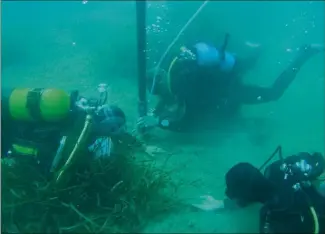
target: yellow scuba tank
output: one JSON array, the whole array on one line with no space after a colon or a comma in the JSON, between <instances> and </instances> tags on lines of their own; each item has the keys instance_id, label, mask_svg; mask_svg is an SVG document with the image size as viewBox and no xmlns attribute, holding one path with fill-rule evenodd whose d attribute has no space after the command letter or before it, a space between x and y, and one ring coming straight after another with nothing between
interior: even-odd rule
<instances>
[{"instance_id":1,"label":"yellow scuba tank","mask_svg":"<svg viewBox=\"0 0 325 234\"><path fill-rule=\"evenodd\" d=\"M71 108L71 100L69 94L63 90L57 89L42 89L23 88L12 90L8 100L9 112L12 118L16 120L33 122L35 121L56 122L62 120L67 117Z\"/></svg>"}]
</instances>

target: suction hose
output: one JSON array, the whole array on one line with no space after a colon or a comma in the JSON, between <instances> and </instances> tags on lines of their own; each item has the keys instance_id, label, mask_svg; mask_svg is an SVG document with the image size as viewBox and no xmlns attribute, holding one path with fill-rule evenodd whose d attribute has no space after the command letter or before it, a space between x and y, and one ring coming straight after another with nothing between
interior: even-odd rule
<instances>
[{"instance_id":1,"label":"suction hose","mask_svg":"<svg viewBox=\"0 0 325 234\"><path fill-rule=\"evenodd\" d=\"M310 211L314 221L314 234L319 234L319 222L317 214L313 206L309 206Z\"/></svg>"},{"instance_id":2,"label":"suction hose","mask_svg":"<svg viewBox=\"0 0 325 234\"><path fill-rule=\"evenodd\" d=\"M136 1L136 9L137 31L137 45L138 67L138 97L139 101L138 106L139 118L143 117L147 115L147 111L146 84L146 1L144 0L142 1ZM145 128L144 129L142 125L138 125L139 127L138 131L143 133Z\"/></svg>"},{"instance_id":3,"label":"suction hose","mask_svg":"<svg viewBox=\"0 0 325 234\"><path fill-rule=\"evenodd\" d=\"M167 48L161 57L155 70L153 81L150 93L152 94L155 87L156 79L156 77L158 74L159 69L163 61L171 49L179 39L180 37L183 33L193 21L206 5L209 1L210 0L207 0L202 3L202 4L192 16L183 27L179 32L174 39ZM141 2L140 0L139 2Z\"/></svg>"},{"instance_id":4,"label":"suction hose","mask_svg":"<svg viewBox=\"0 0 325 234\"><path fill-rule=\"evenodd\" d=\"M92 121L92 116L87 114L84 126L82 131L73 149L66 162L62 167L60 171L59 171L55 180L55 182L57 185L60 181L63 175L72 164L75 160L77 154L76 154L80 146L88 136L88 130L90 129Z\"/></svg>"},{"instance_id":5,"label":"suction hose","mask_svg":"<svg viewBox=\"0 0 325 234\"><path fill-rule=\"evenodd\" d=\"M307 203L310 211L310 213L314 222L314 229L313 234L319 234L319 220L317 214L313 205L308 195L309 194L307 194L301 189L300 191L302 192Z\"/></svg>"}]
</instances>

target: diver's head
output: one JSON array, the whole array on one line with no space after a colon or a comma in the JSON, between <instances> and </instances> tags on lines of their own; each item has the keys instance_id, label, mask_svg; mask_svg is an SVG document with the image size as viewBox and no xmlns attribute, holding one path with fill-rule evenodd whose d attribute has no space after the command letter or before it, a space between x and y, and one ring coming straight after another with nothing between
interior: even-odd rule
<instances>
[{"instance_id":1,"label":"diver's head","mask_svg":"<svg viewBox=\"0 0 325 234\"><path fill-rule=\"evenodd\" d=\"M165 70L160 68L152 68L154 69L150 69L147 73L146 80L147 78L147 88L150 93L154 95L161 95L163 94L165 89L167 88L165 84L166 84L167 74ZM158 71L157 73L157 69L159 69ZM156 76L156 77L153 76L157 75Z\"/></svg>"},{"instance_id":2,"label":"diver's head","mask_svg":"<svg viewBox=\"0 0 325 234\"><path fill-rule=\"evenodd\" d=\"M226 194L229 198L238 202L238 204L243 206L254 202L258 202L265 203L273 193L274 188L272 183L266 179L260 171L252 165L248 163L239 163L234 166L227 172L226 177L226 186L227 184Z\"/></svg>"},{"instance_id":3,"label":"diver's head","mask_svg":"<svg viewBox=\"0 0 325 234\"><path fill-rule=\"evenodd\" d=\"M94 126L93 131L96 136L110 136L119 134L125 131L126 129L126 117L122 109L114 105L105 105L100 108L95 116L95 122Z\"/></svg>"}]
</instances>

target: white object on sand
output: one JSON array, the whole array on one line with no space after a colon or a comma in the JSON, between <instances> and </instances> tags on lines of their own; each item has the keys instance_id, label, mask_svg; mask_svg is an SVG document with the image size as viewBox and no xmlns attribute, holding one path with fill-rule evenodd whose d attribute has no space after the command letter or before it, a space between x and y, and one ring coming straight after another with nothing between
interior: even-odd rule
<instances>
[{"instance_id":1,"label":"white object on sand","mask_svg":"<svg viewBox=\"0 0 325 234\"><path fill-rule=\"evenodd\" d=\"M197 204L192 204L192 206L202 210L205 211L213 211L221 209L225 208L224 207L224 201L222 200L217 200L211 196L209 195L202 195L204 196L200 196L201 200L201 202Z\"/></svg>"}]
</instances>

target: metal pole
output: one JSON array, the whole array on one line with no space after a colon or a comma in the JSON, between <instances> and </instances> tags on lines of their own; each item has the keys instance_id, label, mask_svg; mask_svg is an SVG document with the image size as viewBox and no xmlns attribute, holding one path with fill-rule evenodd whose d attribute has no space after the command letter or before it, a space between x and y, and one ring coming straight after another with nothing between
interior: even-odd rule
<instances>
[{"instance_id":1,"label":"metal pole","mask_svg":"<svg viewBox=\"0 0 325 234\"><path fill-rule=\"evenodd\" d=\"M136 5L137 35L137 48L138 70L138 106L139 118L143 117L147 115L147 111L146 82L146 0L136 1ZM139 124L138 129L140 133L144 133L144 126L140 125Z\"/></svg>"}]
</instances>

